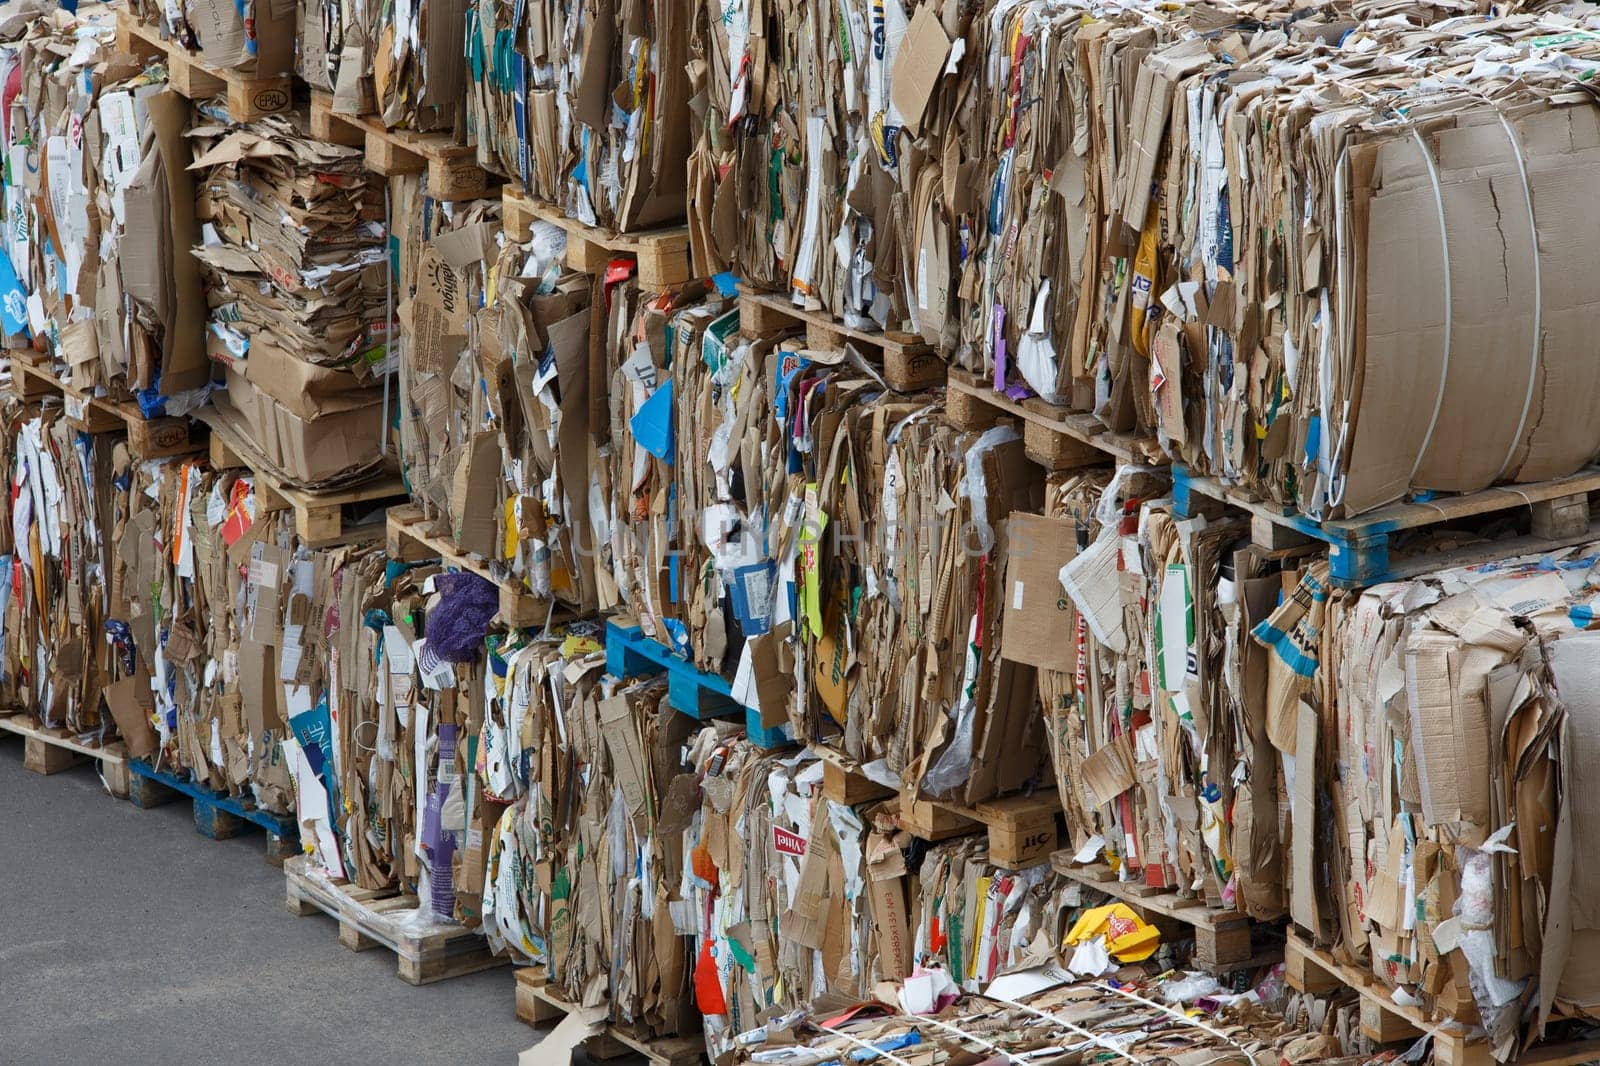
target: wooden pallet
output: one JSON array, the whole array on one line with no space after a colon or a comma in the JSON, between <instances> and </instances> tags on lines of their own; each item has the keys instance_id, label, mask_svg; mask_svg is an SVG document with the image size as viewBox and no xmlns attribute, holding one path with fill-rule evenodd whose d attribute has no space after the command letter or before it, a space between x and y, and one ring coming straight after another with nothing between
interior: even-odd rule
<instances>
[{"instance_id":1,"label":"wooden pallet","mask_svg":"<svg viewBox=\"0 0 1600 1066\"><path fill-rule=\"evenodd\" d=\"M699 670L686 659L649 637L629 619L606 621L606 649L607 671L618 679L665 673L668 681L668 703L675 710L697 720L727 717L744 717L748 739L758 747L771 750L789 746L794 742L788 725L766 728L761 725L759 710L739 703L731 696L731 683L718 675Z\"/></svg>"},{"instance_id":2,"label":"wooden pallet","mask_svg":"<svg viewBox=\"0 0 1600 1066\"><path fill-rule=\"evenodd\" d=\"M608 262L615 256L633 257L637 263L639 283L645 290L653 292L674 288L694 279L690 255L689 231L686 225L657 227L639 232L618 232L567 217L560 207L530 198L516 185L508 184L502 187L502 223L507 235L518 242L527 240L534 220L542 220L561 227L567 234L566 263L573 270L598 275L603 273Z\"/></svg>"},{"instance_id":3,"label":"wooden pallet","mask_svg":"<svg viewBox=\"0 0 1600 1066\"><path fill-rule=\"evenodd\" d=\"M312 136L332 143L365 148L367 169L384 176L427 173L429 195L438 200L466 200L491 195L489 174L477 163L476 146L457 143L453 135L446 133L423 133L406 129L389 129L378 117L370 115L354 116L333 111L333 95L316 89L311 93L310 124Z\"/></svg>"},{"instance_id":4,"label":"wooden pallet","mask_svg":"<svg viewBox=\"0 0 1600 1066\"><path fill-rule=\"evenodd\" d=\"M47 728L34 722L29 715L18 713L0 717L0 731L21 737L24 741L24 769L37 774L50 775L92 760L98 762L98 770L108 790L116 797L125 798L129 795L129 771L125 746L119 739L106 744L82 742L67 730L59 728Z\"/></svg>"},{"instance_id":5,"label":"wooden pallet","mask_svg":"<svg viewBox=\"0 0 1600 1066\"><path fill-rule=\"evenodd\" d=\"M25 402L41 401L53 396L58 397L62 395L62 385L48 365L28 358L27 354L13 350L7 357L10 376L8 388L13 395Z\"/></svg>"},{"instance_id":6,"label":"wooden pallet","mask_svg":"<svg viewBox=\"0 0 1600 1066\"><path fill-rule=\"evenodd\" d=\"M293 99L293 78L289 75L260 75L212 66L171 40L162 38L160 29L140 22L130 11L117 12L117 49L145 60L161 59L166 65L170 87L180 95L191 100L204 100L225 96L229 118L236 122L246 122L289 110Z\"/></svg>"},{"instance_id":7,"label":"wooden pallet","mask_svg":"<svg viewBox=\"0 0 1600 1066\"><path fill-rule=\"evenodd\" d=\"M1034 396L1018 400L1001 392L980 375L961 367L949 368L946 419L962 430L987 428L999 418L1009 416L1021 421L1025 450L1030 459L1047 470L1056 471L1103 464L1111 461L1162 464L1166 462L1153 438L1111 431L1093 414L1072 411Z\"/></svg>"},{"instance_id":8,"label":"wooden pallet","mask_svg":"<svg viewBox=\"0 0 1600 1066\"><path fill-rule=\"evenodd\" d=\"M1488 1044L1483 1039L1472 1040L1442 1024L1434 1022L1418 1007L1399 1004L1393 998L1392 989L1378 981L1373 973L1335 960L1329 953L1310 944L1297 930L1291 930L1285 945L1286 981L1296 991L1323 994L1345 988L1360 996L1360 1032L1377 1043L1412 1042L1426 1035L1433 1037L1433 1062L1438 1066L1495 1066ZM1579 1040L1531 1047L1512 1061L1520 1066L1571 1066L1600 1061L1600 1040Z\"/></svg>"},{"instance_id":9,"label":"wooden pallet","mask_svg":"<svg viewBox=\"0 0 1600 1066\"><path fill-rule=\"evenodd\" d=\"M763 292L741 284L739 291L740 324L742 332L759 336L796 328L804 328L807 346L822 349L839 349L851 342L869 358L876 357L883 367L884 379L891 389L900 392L913 392L945 385L947 368L943 360L920 336L890 332L874 333L849 327L828 313L798 306L785 296Z\"/></svg>"},{"instance_id":10,"label":"wooden pallet","mask_svg":"<svg viewBox=\"0 0 1600 1066\"><path fill-rule=\"evenodd\" d=\"M193 800L193 817L196 831L211 840L227 840L261 827L266 833L266 860L276 866L300 852L298 827L292 816L275 814L257 807L249 796L233 796L193 781L188 776L156 769L143 759L130 759L127 764L129 772L129 799L136 808L149 809L187 798Z\"/></svg>"},{"instance_id":11,"label":"wooden pallet","mask_svg":"<svg viewBox=\"0 0 1600 1066\"><path fill-rule=\"evenodd\" d=\"M398 476L385 476L347 488L314 492L285 485L271 473L250 460L236 442L229 440L226 431L213 427L209 445L209 461L214 469L244 468L250 470L254 478L258 509L262 512L293 510L297 535L309 547L323 547L375 539L383 534L385 528L374 523L358 525L347 523L345 513L347 507L403 500L407 496L403 480Z\"/></svg>"},{"instance_id":12,"label":"wooden pallet","mask_svg":"<svg viewBox=\"0 0 1600 1066\"><path fill-rule=\"evenodd\" d=\"M1172 468L1174 511L1185 517L1218 503L1249 513L1254 542L1272 552L1316 541L1328 545L1331 581L1340 588L1356 588L1449 567L1471 565L1499 558L1551 550L1600 539L1600 528L1591 527L1588 494L1600 491L1600 467L1592 467L1564 478L1423 500L1396 502L1352 518L1318 522L1281 505L1254 499L1241 490L1174 464ZM1533 512L1530 535L1479 542L1450 552L1403 555L1393 542L1398 535L1475 517L1514 513L1525 507Z\"/></svg>"},{"instance_id":13,"label":"wooden pallet","mask_svg":"<svg viewBox=\"0 0 1600 1066\"><path fill-rule=\"evenodd\" d=\"M137 459L153 459L192 454L200 450L204 444L193 434L193 424L188 418L160 416L148 419L136 403L92 395L60 380L48 362L22 359L13 355L11 361L12 391L24 400L43 399L52 396L61 397L68 420L75 429L92 434L127 432L130 450Z\"/></svg>"},{"instance_id":14,"label":"wooden pallet","mask_svg":"<svg viewBox=\"0 0 1600 1066\"><path fill-rule=\"evenodd\" d=\"M1119 880L1115 872L1103 863L1075 865L1071 850L1062 850L1051 855L1052 867L1056 872L1098 892L1127 904L1152 924L1187 927L1184 932L1191 930L1195 941L1194 962L1197 968L1220 974L1252 966L1263 959L1252 946L1252 921L1242 912L1208 905L1206 900L1161 887Z\"/></svg>"},{"instance_id":15,"label":"wooden pallet","mask_svg":"<svg viewBox=\"0 0 1600 1066\"><path fill-rule=\"evenodd\" d=\"M285 861L286 905L291 914L302 916L320 912L334 918L340 925L339 942L350 950L359 952L382 946L396 954L398 977L411 985L423 985L509 964L509 959L494 955L482 934L452 923L428 925L420 932L410 927L403 918L418 907L417 897L394 890L369 890L314 874L309 858L301 856Z\"/></svg>"},{"instance_id":16,"label":"wooden pallet","mask_svg":"<svg viewBox=\"0 0 1600 1066\"><path fill-rule=\"evenodd\" d=\"M649 1037L632 1025L605 1024L600 1032L585 1042L584 1050L591 1059L603 1061L634 1055L642 1055L654 1066L697 1066L704 1062L704 1043L695 1037ZM543 966L519 967L516 972L516 1017L534 1028L559 1021L578 1009L549 986Z\"/></svg>"},{"instance_id":17,"label":"wooden pallet","mask_svg":"<svg viewBox=\"0 0 1600 1066\"><path fill-rule=\"evenodd\" d=\"M991 863L1004 869L1021 870L1048 861L1058 841L1057 815L1062 809L1059 797L1053 788L1030 795L1015 795L981 802L971 807L948 802L919 798L908 790L900 795L899 818L901 826L920 840L938 841L984 829L988 836L988 858Z\"/></svg>"},{"instance_id":18,"label":"wooden pallet","mask_svg":"<svg viewBox=\"0 0 1600 1066\"><path fill-rule=\"evenodd\" d=\"M390 507L387 516L387 552L390 559L408 562L437 558L457 569L472 572L496 585L499 591L499 619L511 627L542 626L550 619L550 603L535 594L503 567L492 566L487 560L464 552L446 535L427 532L431 524L423 516L421 509L414 505Z\"/></svg>"}]
</instances>

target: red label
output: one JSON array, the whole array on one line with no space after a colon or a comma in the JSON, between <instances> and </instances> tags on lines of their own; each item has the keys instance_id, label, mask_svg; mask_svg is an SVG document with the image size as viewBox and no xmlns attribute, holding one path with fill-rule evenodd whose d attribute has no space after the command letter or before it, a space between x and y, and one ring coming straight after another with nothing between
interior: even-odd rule
<instances>
[{"instance_id":1,"label":"red label","mask_svg":"<svg viewBox=\"0 0 1600 1066\"><path fill-rule=\"evenodd\" d=\"M779 827L773 826L774 848L780 853L803 858L806 850L806 843L805 839L796 834Z\"/></svg>"}]
</instances>

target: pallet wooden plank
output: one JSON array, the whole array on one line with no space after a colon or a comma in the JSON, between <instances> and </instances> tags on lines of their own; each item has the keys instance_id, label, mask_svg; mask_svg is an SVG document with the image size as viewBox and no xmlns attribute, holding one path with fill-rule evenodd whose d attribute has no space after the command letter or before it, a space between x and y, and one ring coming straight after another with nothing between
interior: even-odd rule
<instances>
[{"instance_id":1,"label":"pallet wooden plank","mask_svg":"<svg viewBox=\"0 0 1600 1066\"><path fill-rule=\"evenodd\" d=\"M252 798L232 796L173 773L158 770L143 759L129 759L126 764L130 774L129 800L137 807L145 809L187 798L193 802L193 818L197 833L214 840L225 840L259 827L267 832L267 862L275 864L298 846L298 827L292 814L281 815L256 807Z\"/></svg>"},{"instance_id":2,"label":"pallet wooden plank","mask_svg":"<svg viewBox=\"0 0 1600 1066\"><path fill-rule=\"evenodd\" d=\"M960 428L983 428L1002 415L1020 420L1028 458L1050 470L1064 470L1116 460L1123 462L1164 462L1159 448L1152 438L1110 431L1094 416L1049 403L1037 397L1018 398L1000 392L984 377L964 368L951 367L948 374L947 418Z\"/></svg>"},{"instance_id":3,"label":"pallet wooden plank","mask_svg":"<svg viewBox=\"0 0 1600 1066\"><path fill-rule=\"evenodd\" d=\"M524 240L533 220L538 219L560 227L568 233L567 262L571 268L587 273L601 273L610 259L616 256L632 257L636 261L640 285L649 292L671 289L694 279L688 228L683 225L659 226L636 232L621 232L587 224L569 217L558 206L531 199L519 186L508 184L502 188L503 221L515 239Z\"/></svg>"},{"instance_id":4,"label":"pallet wooden plank","mask_svg":"<svg viewBox=\"0 0 1600 1066\"><path fill-rule=\"evenodd\" d=\"M221 96L225 98L229 117L235 122L246 122L289 110L292 105L294 79L287 73L261 73L214 67L171 40L163 38L159 29L141 22L130 10L118 13L117 38L119 48L146 59L164 58L172 89L190 100L203 100Z\"/></svg>"},{"instance_id":5,"label":"pallet wooden plank","mask_svg":"<svg viewBox=\"0 0 1600 1066\"><path fill-rule=\"evenodd\" d=\"M947 365L921 337L888 331L877 333L853 328L823 312L802 307L779 295L760 292L748 286L740 286L739 305L742 331L758 334L767 334L798 327L805 331L808 345L818 348L840 348L851 342L868 357L877 359L882 364L885 383L897 392L914 392L943 385L946 379Z\"/></svg>"},{"instance_id":6,"label":"pallet wooden plank","mask_svg":"<svg viewBox=\"0 0 1600 1066\"><path fill-rule=\"evenodd\" d=\"M1339 587L1357 588L1388 580L1396 580L1441 568L1470 565L1515 554L1535 553L1576 545L1600 536L1600 528L1589 524L1588 493L1600 491L1600 467L1591 467L1562 479L1391 504L1355 517L1321 522L1278 504L1251 499L1241 489L1172 465L1174 509L1182 516L1199 512L1209 500L1249 513L1256 542L1266 550L1275 550L1299 536L1328 545L1331 581ZM1394 535L1473 517L1514 512L1527 507L1533 514L1531 535L1479 541L1458 549L1403 556L1393 546Z\"/></svg>"},{"instance_id":7,"label":"pallet wooden plank","mask_svg":"<svg viewBox=\"0 0 1600 1066\"><path fill-rule=\"evenodd\" d=\"M387 515L386 541L390 557L410 561L438 558L447 565L473 573L494 584L499 590L499 620L512 627L530 627L543 624L551 615L551 602L536 595L506 567L461 550L446 533L436 532L415 504L391 508Z\"/></svg>"},{"instance_id":8,"label":"pallet wooden plank","mask_svg":"<svg viewBox=\"0 0 1600 1066\"><path fill-rule=\"evenodd\" d=\"M434 924L419 931L409 922L418 905L417 897L394 889L372 890L333 881L314 872L307 857L299 856L284 862L287 909L298 916L318 912L328 915L339 924L338 941L351 951L364 951L383 946L395 955L397 977L410 984L419 985L509 964L509 959L494 954L480 933L462 926Z\"/></svg>"},{"instance_id":9,"label":"pallet wooden plank","mask_svg":"<svg viewBox=\"0 0 1600 1066\"><path fill-rule=\"evenodd\" d=\"M584 1041L584 1051L591 1059L606 1061L636 1054L642 1055L654 1066L695 1066L705 1061L704 1042L696 1036L673 1036L653 1037L631 1025L602 1024L599 1032ZM550 987L543 966L520 968L516 974L517 998L517 1018L535 1027L558 1021L580 1009Z\"/></svg>"}]
</instances>

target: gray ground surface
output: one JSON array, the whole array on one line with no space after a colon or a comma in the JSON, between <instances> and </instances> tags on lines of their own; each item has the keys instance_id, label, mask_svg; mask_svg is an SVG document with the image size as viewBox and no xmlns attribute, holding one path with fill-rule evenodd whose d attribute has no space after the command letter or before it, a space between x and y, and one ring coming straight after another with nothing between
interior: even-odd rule
<instances>
[{"instance_id":1,"label":"gray ground surface","mask_svg":"<svg viewBox=\"0 0 1600 1066\"><path fill-rule=\"evenodd\" d=\"M255 1063L337 1065L426 1063L509 1064L540 1035L515 1019L512 971L502 968L417 988L398 980L394 954L381 948L355 954L338 945L336 924L322 915L297 918L285 911L283 873L265 862L258 832L218 843L196 834L189 801L143 811L104 793L94 769L84 765L46 778L23 771L21 739L0 732L0 1063Z\"/></svg>"}]
</instances>

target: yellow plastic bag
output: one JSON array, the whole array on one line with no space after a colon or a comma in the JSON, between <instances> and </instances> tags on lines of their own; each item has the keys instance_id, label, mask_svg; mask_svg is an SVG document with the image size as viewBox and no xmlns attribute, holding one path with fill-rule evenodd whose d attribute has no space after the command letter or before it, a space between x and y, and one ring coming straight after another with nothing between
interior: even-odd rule
<instances>
[{"instance_id":1,"label":"yellow plastic bag","mask_svg":"<svg viewBox=\"0 0 1600 1066\"><path fill-rule=\"evenodd\" d=\"M1154 953L1160 945L1159 930L1145 922L1130 908L1121 902L1084 911L1064 940L1069 947L1102 935L1106 938L1106 949L1113 958L1124 963L1142 961Z\"/></svg>"}]
</instances>

